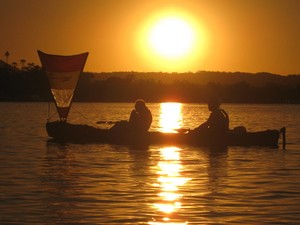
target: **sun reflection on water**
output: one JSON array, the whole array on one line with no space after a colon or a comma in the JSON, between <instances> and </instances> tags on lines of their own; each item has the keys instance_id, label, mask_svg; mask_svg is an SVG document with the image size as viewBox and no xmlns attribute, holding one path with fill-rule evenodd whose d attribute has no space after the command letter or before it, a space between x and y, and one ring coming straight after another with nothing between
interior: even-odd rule
<instances>
[{"instance_id":1,"label":"sun reflection on water","mask_svg":"<svg viewBox=\"0 0 300 225\"><path fill-rule=\"evenodd\" d=\"M167 133L175 133L177 128L178 129L181 128L182 124L182 104L180 103L161 103L160 106L161 113L160 114L160 125L161 129L160 131Z\"/></svg>"},{"instance_id":2,"label":"sun reflection on water","mask_svg":"<svg viewBox=\"0 0 300 225\"><path fill-rule=\"evenodd\" d=\"M184 185L190 178L182 177L181 172L183 170L183 166L180 159L180 153L181 149L176 147L166 147L160 149L160 160L157 166L157 173L158 177L157 179L157 183L153 184L156 187L160 188L160 191L158 195L160 200L159 202L153 204L153 206L162 216L161 221L156 221L153 217L153 221L148 222L148 224L153 225L167 224L168 225L179 225L188 224L188 222L175 222L176 218L176 213L182 206L182 202L181 202L183 195L179 193L180 189L179 187Z\"/></svg>"}]
</instances>

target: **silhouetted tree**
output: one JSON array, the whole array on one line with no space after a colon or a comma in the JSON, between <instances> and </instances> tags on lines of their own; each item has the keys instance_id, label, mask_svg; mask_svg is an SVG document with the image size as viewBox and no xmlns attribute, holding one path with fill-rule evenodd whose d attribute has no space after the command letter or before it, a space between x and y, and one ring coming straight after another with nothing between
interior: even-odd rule
<instances>
[{"instance_id":1,"label":"silhouetted tree","mask_svg":"<svg viewBox=\"0 0 300 225\"><path fill-rule=\"evenodd\" d=\"M269 82L271 78L257 86L247 81L240 81L240 79L236 79L237 82L227 83L229 79L224 79L224 76L237 76L237 73L227 73L207 72L205 76L209 76L209 79L202 76L204 72L198 78L196 74L190 73L156 73L150 72L146 73L128 72L107 73L102 74L105 78L99 79L97 74L84 72L80 78L77 89L73 100L80 101L122 102L131 102L139 98L143 98L148 102L176 101L181 102L205 102L210 95L215 94L219 95L224 102L245 103L300 103L300 76L296 75L284 77L279 77L275 76L275 82ZM29 63L21 69L8 64L0 68L0 99L3 101L46 101L52 98L49 85L46 77L40 66L33 63ZM218 82L217 76L223 76L223 82ZM240 73L245 80L249 80L246 74ZM271 76L267 74L261 74L261 76ZM211 73L213 77L210 77Z\"/></svg>"},{"instance_id":2,"label":"silhouetted tree","mask_svg":"<svg viewBox=\"0 0 300 225\"><path fill-rule=\"evenodd\" d=\"M25 59L21 59L20 61L21 67L22 69L25 65L26 60Z\"/></svg>"},{"instance_id":3,"label":"silhouetted tree","mask_svg":"<svg viewBox=\"0 0 300 225\"><path fill-rule=\"evenodd\" d=\"M13 67L17 68L18 64L19 63L13 62L12 65Z\"/></svg>"},{"instance_id":4,"label":"silhouetted tree","mask_svg":"<svg viewBox=\"0 0 300 225\"><path fill-rule=\"evenodd\" d=\"M6 63L8 64L8 59L10 54L7 50L4 55L5 55L6 59Z\"/></svg>"}]
</instances>

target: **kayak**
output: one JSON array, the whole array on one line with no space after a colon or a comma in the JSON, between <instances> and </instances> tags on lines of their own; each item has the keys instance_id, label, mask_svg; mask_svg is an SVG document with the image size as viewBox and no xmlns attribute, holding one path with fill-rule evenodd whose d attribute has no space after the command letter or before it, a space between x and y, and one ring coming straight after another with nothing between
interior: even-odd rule
<instances>
[{"instance_id":1,"label":"kayak","mask_svg":"<svg viewBox=\"0 0 300 225\"><path fill-rule=\"evenodd\" d=\"M102 129L88 125L74 124L58 121L46 122L46 129L49 137L51 137L53 141L61 142L80 143L102 143L115 144L136 145L171 144L180 144L202 146L211 146L215 145L228 146L255 146L278 147L280 137L282 137L282 145L285 146L285 134L286 130L285 127L278 130L267 130L252 132L239 132L232 130L228 132L224 138L210 137L207 135L200 135L190 132L166 133L153 131L144 133L124 132L113 132L108 129Z\"/></svg>"}]
</instances>

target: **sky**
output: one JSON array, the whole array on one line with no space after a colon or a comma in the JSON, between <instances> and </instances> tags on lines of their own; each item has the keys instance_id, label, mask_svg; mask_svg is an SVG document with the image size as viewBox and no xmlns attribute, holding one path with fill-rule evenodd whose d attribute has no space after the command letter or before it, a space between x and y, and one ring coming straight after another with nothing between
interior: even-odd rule
<instances>
[{"instance_id":1,"label":"sky","mask_svg":"<svg viewBox=\"0 0 300 225\"><path fill-rule=\"evenodd\" d=\"M148 72L189 72L205 71L248 72L252 73L265 72L283 75L300 74L300 0L150 0L13 0L0 0L0 27L1 31L0 42L0 60L19 63L21 59L40 65L37 50L52 54L69 55L85 52L90 52L84 70L90 72L106 72L125 71ZM6 50L10 53L9 58L5 57Z\"/></svg>"}]
</instances>

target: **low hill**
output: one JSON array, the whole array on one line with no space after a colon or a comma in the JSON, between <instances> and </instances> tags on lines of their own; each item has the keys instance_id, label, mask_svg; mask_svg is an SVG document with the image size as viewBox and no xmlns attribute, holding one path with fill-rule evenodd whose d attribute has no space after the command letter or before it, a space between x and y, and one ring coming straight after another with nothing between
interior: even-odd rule
<instances>
[{"instance_id":1,"label":"low hill","mask_svg":"<svg viewBox=\"0 0 300 225\"><path fill-rule=\"evenodd\" d=\"M94 77L98 80L105 80L111 77L118 77L123 78L130 77L136 79L152 80L159 81L163 83L169 83L173 82L177 80L182 81L184 80L192 83L204 85L208 83L233 84L241 82L245 82L253 86L259 87L269 83L284 85L289 85L293 86L300 83L300 75L293 75L285 76L263 72L258 73L232 72L218 72L204 71L200 71L195 73L190 72L182 73L174 73L152 72L112 72L94 73Z\"/></svg>"}]
</instances>

